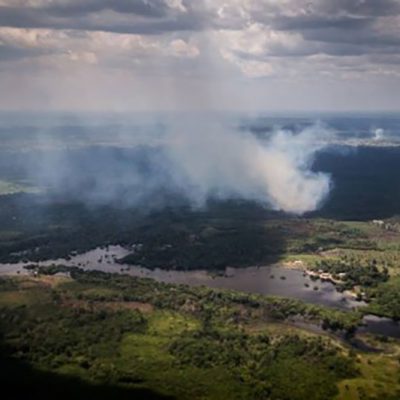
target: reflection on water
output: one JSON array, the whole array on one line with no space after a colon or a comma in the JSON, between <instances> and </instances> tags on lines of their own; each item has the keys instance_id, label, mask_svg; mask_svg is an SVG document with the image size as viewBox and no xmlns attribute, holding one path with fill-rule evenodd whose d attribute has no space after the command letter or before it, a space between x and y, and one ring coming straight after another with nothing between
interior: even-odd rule
<instances>
[{"instance_id":1,"label":"reflection on water","mask_svg":"<svg viewBox=\"0 0 400 400\"><path fill-rule=\"evenodd\" d=\"M366 332L374 334L383 335L390 337L400 338L400 323L389 318L378 317L373 315L367 315L362 319L365 325L358 330L361 332Z\"/></svg>"},{"instance_id":2,"label":"reflection on water","mask_svg":"<svg viewBox=\"0 0 400 400\"><path fill-rule=\"evenodd\" d=\"M300 299L308 302L341 308L349 308L359 306L360 302L355 301L341 293L337 292L334 285L329 282L313 281L300 270L289 269L277 266L238 268L227 268L224 272L216 274L205 270L181 271L163 270L159 269L151 270L135 266L119 264L116 260L129 254L132 250L119 246L109 246L105 248L97 248L86 253L74 256L68 260L62 259L44 261L37 264L42 265L60 264L108 272L121 272L134 276L151 278L161 282L184 284L196 286L203 285L214 288L221 288ZM16 264L0 264L0 273L27 273L22 267L28 263L20 263Z\"/></svg>"},{"instance_id":3,"label":"reflection on water","mask_svg":"<svg viewBox=\"0 0 400 400\"><path fill-rule=\"evenodd\" d=\"M152 270L135 266L120 264L116 261L133 251L120 246L109 246L104 248L97 248L83 254L73 256L69 259L47 260L36 264L43 266L58 264L80 267L84 269L127 274L133 276L151 278L161 282L183 284L195 286L203 285L207 287L237 290L246 292L280 296L298 299L311 303L344 309L358 307L365 304L354 300L342 293L338 292L332 283L325 281L313 281L303 271L274 266L239 268L226 268L224 272L216 274L205 270L185 271L177 271L156 269ZM400 327L398 323L388 319L367 315L364 319L365 324L360 331L400 338ZM25 274L30 273L22 267L30 263L18 263L16 264L0 264L0 274Z\"/></svg>"}]
</instances>

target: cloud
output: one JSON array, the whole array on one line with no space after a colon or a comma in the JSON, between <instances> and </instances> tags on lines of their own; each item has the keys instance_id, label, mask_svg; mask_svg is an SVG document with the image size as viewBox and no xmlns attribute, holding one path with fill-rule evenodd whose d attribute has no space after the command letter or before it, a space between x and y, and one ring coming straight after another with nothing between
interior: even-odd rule
<instances>
[{"instance_id":1,"label":"cloud","mask_svg":"<svg viewBox=\"0 0 400 400\"><path fill-rule=\"evenodd\" d=\"M166 63L168 59L194 59L200 55L200 50L192 41L174 37L170 37L123 34L111 32L92 31L84 32L55 30L39 28L32 29L0 27L0 61L29 58L36 57L42 66L57 68L60 72L68 67L67 61L79 62L82 66L86 64L100 64L104 67L114 67L129 66L138 68L154 59L158 59L159 64Z\"/></svg>"},{"instance_id":2,"label":"cloud","mask_svg":"<svg viewBox=\"0 0 400 400\"><path fill-rule=\"evenodd\" d=\"M188 44L188 43L181 39L176 39L172 41L171 41L169 46L173 55L175 56L182 57L180 56L192 58L197 57L200 53L199 49L196 46Z\"/></svg>"},{"instance_id":3,"label":"cloud","mask_svg":"<svg viewBox=\"0 0 400 400\"><path fill-rule=\"evenodd\" d=\"M205 22L201 15L195 15L187 10L186 6L180 0L136 0L132 1L120 0L94 0L80 1L76 0L56 1L40 1L34 2L22 0L18 3L10 2L0 3L0 25L4 26L22 28L47 28L51 29L105 31L121 33L144 34L158 34L166 32L193 30L200 30Z\"/></svg>"},{"instance_id":4,"label":"cloud","mask_svg":"<svg viewBox=\"0 0 400 400\"><path fill-rule=\"evenodd\" d=\"M272 97L279 98L281 92L286 92L288 105L293 100L286 88L286 82L308 88L320 79L320 92L338 84L345 93L351 81L359 81L353 108L358 108L357 103L364 103L364 89L361 85L369 85L370 94L376 86L392 87L389 97L396 100L396 92L400 87L399 77L400 31L400 0L247 0L86 0L0 0L0 68L4 77L21 72L37 80L45 80L43 71L47 71L47 80L43 86L52 93L45 93L50 105L58 103L57 88L49 89L53 74L58 74L60 82L68 79L72 72L92 66L92 76L130 77L132 81L148 78L152 83L146 92L156 93L159 88L171 88L166 97L194 98L191 93L175 94L196 86L205 88L199 97L209 99L214 96L206 92L217 82L224 81L225 88L236 85L235 89L229 88L223 96L246 91L261 92L256 85L265 85L263 94L258 94L257 107L270 103L269 90L274 86ZM388 103L384 98L374 99L376 108ZM302 98L310 89L304 89L297 97ZM182 83L182 77L193 79L190 83ZM124 86L124 82L115 82L116 87ZM258 82L250 89L253 79ZM132 88L132 99L137 91ZM388 86L389 79L395 80ZM97 93L97 87L91 89Z\"/></svg>"},{"instance_id":5,"label":"cloud","mask_svg":"<svg viewBox=\"0 0 400 400\"><path fill-rule=\"evenodd\" d=\"M216 32L220 42L220 50L224 58L238 66L245 75L250 77L291 76L305 76L310 73L310 67L302 68L307 62L316 75L328 75L336 69L339 77L344 77L340 73L341 58L347 58L347 69L353 64L354 71L359 71L359 65L366 62L365 74L374 73L379 69L397 77L397 72L386 64L395 64L400 48L400 1L334 1L296 2L288 0L279 2L267 1L247 1L243 3L243 21L246 21L241 29L227 28ZM321 64L321 56L331 56L327 65ZM286 68L289 62L293 67Z\"/></svg>"},{"instance_id":6,"label":"cloud","mask_svg":"<svg viewBox=\"0 0 400 400\"><path fill-rule=\"evenodd\" d=\"M131 1L121 0L88 0L84 1L74 0L39 0L35 1L27 0L2 0L0 5L7 9L16 11L20 10L21 15L31 13L38 11L48 16L53 15L53 16L70 17L82 16L107 10L114 11L118 13L123 13L139 15L147 17L161 17L166 15L173 10L186 11L181 2L172 0L135 0Z\"/></svg>"}]
</instances>

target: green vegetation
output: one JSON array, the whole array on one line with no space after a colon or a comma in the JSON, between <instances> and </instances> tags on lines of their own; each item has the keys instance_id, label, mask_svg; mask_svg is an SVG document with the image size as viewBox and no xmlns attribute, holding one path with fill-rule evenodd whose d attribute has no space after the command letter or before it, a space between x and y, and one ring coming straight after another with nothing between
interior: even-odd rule
<instances>
[{"instance_id":1,"label":"green vegetation","mask_svg":"<svg viewBox=\"0 0 400 400\"><path fill-rule=\"evenodd\" d=\"M262 320L265 316L282 321L292 317L301 317L305 321L323 324L324 328L335 331L341 331L351 334L360 323L362 315L355 311L346 311L305 303L295 299L276 297L268 297L256 294L251 294L228 290L219 290L202 287L196 288L183 285L175 285L156 282L150 279L143 279L116 274L109 274L97 271L84 271L78 268L52 265L54 266L36 268L41 274L53 275L59 272L68 272L75 281L85 285L90 285L90 289L76 293L78 300L93 301L134 301L144 303L149 303L157 307L167 308L180 311L183 306L193 309L197 315L206 320L212 318L224 322L232 320L246 324L247 320L252 321L257 318ZM91 289L94 284L96 289Z\"/></svg>"},{"instance_id":2,"label":"green vegetation","mask_svg":"<svg viewBox=\"0 0 400 400\"><path fill-rule=\"evenodd\" d=\"M210 268L223 268L227 265L244 266L277 261L284 250L283 234L264 222L269 220L272 213L254 204L231 202L220 204L211 204L207 210L194 210L183 206L142 214L136 209L122 209L109 206L89 208L79 203L70 203L56 202L49 204L39 196L20 195L16 196L0 196L0 220L1 224L0 245L0 262L16 262L24 260L36 261L68 257L73 252L81 253L97 247L112 244L137 245L135 253L127 257L125 261L129 263L139 263L150 268L158 267L183 269Z\"/></svg>"},{"instance_id":3,"label":"green vegetation","mask_svg":"<svg viewBox=\"0 0 400 400\"><path fill-rule=\"evenodd\" d=\"M399 344L392 341L384 345L382 341L370 340L372 345L381 348L383 352L375 353L360 353L356 355L356 362L360 372L359 376L353 379L345 379L339 383L339 393L335 400L378 400L382 399L389 400L396 400L400 397L399 386L399 366L400 348Z\"/></svg>"},{"instance_id":4,"label":"green vegetation","mask_svg":"<svg viewBox=\"0 0 400 400\"><path fill-rule=\"evenodd\" d=\"M38 276L0 279L0 364L13 376L20 371L31 376L28 393L46 380L64 383L73 397L79 392L119 398L136 395L140 398L215 399L304 399L371 400L375 398L395 399L399 397L399 345L393 340L372 343L374 348L384 349L382 353L364 354L348 348L339 337L352 337L365 312L400 319L400 234L395 221L380 224L286 217L241 203L212 204L207 210L171 209L140 215L132 210L119 210L108 207L88 209L79 204L56 203L43 207L31 197L21 196L17 207L14 196L1 197L0 261L38 260L65 257L109 244L135 245L135 251L121 261L153 268L195 269L202 267L222 271L227 266L243 266L284 261L302 261L305 267L330 273L341 289L351 289L370 302L360 311L342 311L304 303L296 300L236 292L158 283L151 280L57 266L37 268L33 263L31 269L38 271ZM323 329L313 333L308 324L317 325Z\"/></svg>"},{"instance_id":5,"label":"green vegetation","mask_svg":"<svg viewBox=\"0 0 400 400\"><path fill-rule=\"evenodd\" d=\"M149 268L183 268L188 269L209 268L213 269L224 268L228 266L244 266L262 262L270 262L279 254L280 248L279 242L274 236L276 235L267 228L256 224L249 224L244 222L237 226L219 226L215 224L211 226L198 227L194 233L187 232L159 232L156 237L144 242L135 252L121 259L121 263L140 265Z\"/></svg>"},{"instance_id":6,"label":"green vegetation","mask_svg":"<svg viewBox=\"0 0 400 400\"><path fill-rule=\"evenodd\" d=\"M315 220L308 223L315 228L310 242L320 243L317 232L327 232L326 235L337 238L333 242L317 251L293 255L284 257L289 261L299 260L312 269L331 274L336 283L338 290L352 290L361 298L368 301L368 306L359 310L363 312L396 319L400 319L400 231L398 227L398 218L392 218L386 221L364 222L337 222L322 220ZM302 243L302 238L298 237L292 240L297 244ZM295 250L300 250L301 246Z\"/></svg>"},{"instance_id":7,"label":"green vegetation","mask_svg":"<svg viewBox=\"0 0 400 400\"><path fill-rule=\"evenodd\" d=\"M36 261L46 259L69 258L71 254L81 253L99 246L114 244L129 246L135 245L135 250L119 262L137 264L150 268L194 269L199 268L223 271L226 266L250 266L285 261L301 260L306 267L329 272L342 282L337 288L353 290L358 296L371 302L370 310L379 315L397 316L397 312L384 307L388 302L392 304L397 295L394 278L400 274L400 235L395 218L382 223L341 221L289 217L265 210L254 204L238 202L210 203L208 209L194 210L182 206L140 215L137 210L102 207L89 209L78 203L42 203L39 196L0 196L0 220L2 224L0 235L0 262L13 262L25 260Z\"/></svg>"},{"instance_id":8,"label":"green vegetation","mask_svg":"<svg viewBox=\"0 0 400 400\"><path fill-rule=\"evenodd\" d=\"M135 246L135 250L120 262L152 268L187 269L223 269L227 266L234 267L267 264L289 259L303 259L310 266L322 260L339 260L351 266L366 266L372 263L380 270L386 266L391 276L400 272L400 234L393 219L382 225L365 222L337 221L320 219L296 218L269 211L253 203L236 201L210 203L207 208L194 210L184 206L178 206L141 214L137 209L121 209L108 206L88 208L79 203L46 202L38 195L21 194L10 196L0 196L0 262L35 261L68 257L73 253L81 253L99 246L114 244Z\"/></svg>"},{"instance_id":9,"label":"green vegetation","mask_svg":"<svg viewBox=\"0 0 400 400\"><path fill-rule=\"evenodd\" d=\"M360 286L364 288L369 288L378 286L381 283L388 281L389 277L388 269L384 266L382 270L378 269L374 260L366 265L352 264L354 263L325 259L327 260L322 260L315 265L318 270L332 274L333 278L343 282L337 285L339 289L351 289L356 286Z\"/></svg>"},{"instance_id":10,"label":"green vegetation","mask_svg":"<svg viewBox=\"0 0 400 400\"><path fill-rule=\"evenodd\" d=\"M283 321L293 315L316 321L326 318L334 328L334 321L344 325L357 322L356 315L321 308L286 299L268 298L232 292L163 284L146 279L72 269L72 278L52 275L64 268L42 269L38 277L2 279L0 288L0 318L3 346L13 361L27 363L36 369L63 377L76 377L89 385L104 384L117 388L149 390L181 399L218 399L222 398L255 399L330 399L338 393L337 383L344 379L356 378L359 373L352 354L330 338L318 336L296 329L270 330L276 323L268 321Z\"/></svg>"},{"instance_id":11,"label":"green vegetation","mask_svg":"<svg viewBox=\"0 0 400 400\"><path fill-rule=\"evenodd\" d=\"M369 295L371 298L371 302L368 306L365 311L378 315L400 320L400 281L399 277L397 277L384 284L380 285L375 289L368 291Z\"/></svg>"}]
</instances>

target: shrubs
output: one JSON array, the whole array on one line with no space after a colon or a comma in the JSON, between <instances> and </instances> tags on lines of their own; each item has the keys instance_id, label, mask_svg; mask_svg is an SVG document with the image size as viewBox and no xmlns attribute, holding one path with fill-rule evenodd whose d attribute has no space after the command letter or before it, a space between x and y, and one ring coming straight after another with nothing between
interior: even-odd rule
<instances>
[{"instance_id":1,"label":"shrubs","mask_svg":"<svg viewBox=\"0 0 400 400\"><path fill-rule=\"evenodd\" d=\"M374 260L369 261L367 265L362 265L349 261L323 260L317 264L316 268L324 272L330 273L337 279L339 279L344 282L340 285L342 289L351 289L356 286L361 286L365 288L374 287L378 286L381 283L388 281L389 277L389 273L386 267L379 269Z\"/></svg>"},{"instance_id":2,"label":"shrubs","mask_svg":"<svg viewBox=\"0 0 400 400\"><path fill-rule=\"evenodd\" d=\"M339 379L350 378L358 375L352 360L345 357L336 349L320 338L305 339L295 335L285 336L277 341L272 341L265 335L247 335L237 331L226 333L208 331L200 334L196 333L179 338L170 345L169 349L180 365L194 365L199 368L222 368L231 370L240 381L250 386L253 390L251 398L260 399L267 397L271 399L303 399L308 398L325 400L332 397L338 392L334 383Z\"/></svg>"},{"instance_id":3,"label":"shrubs","mask_svg":"<svg viewBox=\"0 0 400 400\"><path fill-rule=\"evenodd\" d=\"M229 398L236 398L295 400L306 398L324 400L336 394L336 381L356 375L353 360L342 354L327 341L319 339L305 339L287 332L278 336L247 332L244 327L275 317L281 319L302 315L304 319L325 320L331 328L336 320L336 329L345 329L357 320L349 318L355 315L308 305L292 299L268 298L258 295L158 283L153 280L72 268L71 273L72 279L54 287L42 286L40 293L41 298L24 307L3 307L0 311L0 329L11 355L46 370L61 371L97 382L112 384L135 385L157 389L154 382L164 385L160 377L166 376L167 392L174 394L174 388L186 379L190 388L185 398L207 398L206 393L227 380L238 386L233 389L228 386ZM151 304L160 308L154 313L142 313L133 307L132 301ZM40 274L46 273L53 274L64 270L63 266L39 269L39 277L36 281L40 284ZM197 385L200 376L215 376L219 383L204 381ZM179 320L192 321L189 325L176 322ZM162 328L165 324L159 321L168 321L168 329ZM171 313L180 317L171 321Z\"/></svg>"},{"instance_id":4,"label":"shrubs","mask_svg":"<svg viewBox=\"0 0 400 400\"><path fill-rule=\"evenodd\" d=\"M379 315L384 316L398 320L400 320L400 280L398 279L392 282L383 284L377 288L368 292L371 298L371 302L366 309L366 311Z\"/></svg>"},{"instance_id":5,"label":"shrubs","mask_svg":"<svg viewBox=\"0 0 400 400\"><path fill-rule=\"evenodd\" d=\"M5 308L1 310L1 330L6 333L6 337L12 337L13 348L15 353L20 357L42 365L49 365L53 368L59 365L70 363L77 363L81 365L83 361L87 369L98 358L112 355L116 350L119 342L124 334L130 332L145 332L146 326L146 321L139 311L135 310L130 311L124 310L112 311L104 309L95 310L78 307L70 308L60 307L44 312L37 309L21 308L12 310ZM40 313L40 319L34 317Z\"/></svg>"}]
</instances>

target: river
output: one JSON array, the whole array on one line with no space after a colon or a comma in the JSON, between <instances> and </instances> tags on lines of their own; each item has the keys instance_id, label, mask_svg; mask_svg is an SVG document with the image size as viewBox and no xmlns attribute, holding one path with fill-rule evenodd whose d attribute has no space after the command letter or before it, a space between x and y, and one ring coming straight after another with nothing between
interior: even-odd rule
<instances>
[{"instance_id":1,"label":"river","mask_svg":"<svg viewBox=\"0 0 400 400\"><path fill-rule=\"evenodd\" d=\"M129 254L133 250L119 246L109 246L92 250L85 253L73 256L69 259L46 260L35 264L46 266L54 264L61 264L69 266L77 266L87 270L98 270L106 272L122 273L134 276L151 278L161 282L183 284L194 286L202 285L214 288L229 289L240 291L293 298L316 304L343 309L352 309L363 305L366 303L356 301L348 295L338 292L331 282L318 280L314 281L302 271L297 269L289 269L278 265L241 268L227 268L223 271L217 273L204 270L182 271L156 269L152 270L136 266L132 266L118 263L117 260ZM360 328L360 332L366 332L400 338L400 326L398 322L385 318L368 315L364 317L365 326ZM0 275L26 274L30 273L23 267L30 263L22 262L14 264L0 264Z\"/></svg>"}]
</instances>

